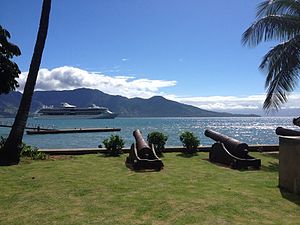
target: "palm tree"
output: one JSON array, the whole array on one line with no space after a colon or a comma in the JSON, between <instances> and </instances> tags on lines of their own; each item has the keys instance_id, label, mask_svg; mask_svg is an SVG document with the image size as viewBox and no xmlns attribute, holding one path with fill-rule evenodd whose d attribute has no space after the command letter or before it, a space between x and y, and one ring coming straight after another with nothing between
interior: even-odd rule
<instances>
[{"instance_id":1,"label":"palm tree","mask_svg":"<svg viewBox=\"0 0 300 225\"><path fill-rule=\"evenodd\" d=\"M256 20L244 33L242 37L242 43L251 47L255 47L260 43L264 41L279 41L281 43L271 49L264 57L259 67L266 75L265 87L267 90L267 94L263 106L264 109L269 110L273 109L278 110L282 104L286 103L288 99L288 95L294 90L298 82L299 77L300 61L300 0L268 0L259 4L257 8Z\"/></svg>"},{"instance_id":2,"label":"palm tree","mask_svg":"<svg viewBox=\"0 0 300 225\"><path fill-rule=\"evenodd\" d=\"M31 62L27 79L22 97L18 111L13 125L9 135L3 147L0 152L0 165L9 165L18 164L19 162L23 135L27 120L31 104L32 98L33 93L37 78L42 56L43 51L47 35L49 21L49 17L51 6L51 0L43 0L42 10L39 27L37 38Z\"/></svg>"}]
</instances>

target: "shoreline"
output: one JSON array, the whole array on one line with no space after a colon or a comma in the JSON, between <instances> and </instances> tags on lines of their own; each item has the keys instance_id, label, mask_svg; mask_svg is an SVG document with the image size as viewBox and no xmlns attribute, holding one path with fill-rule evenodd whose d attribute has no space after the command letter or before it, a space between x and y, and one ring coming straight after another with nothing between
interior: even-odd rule
<instances>
[{"instance_id":1,"label":"shoreline","mask_svg":"<svg viewBox=\"0 0 300 225\"><path fill-rule=\"evenodd\" d=\"M91 154L104 153L107 151L106 148L54 148L50 149L42 148L37 151L43 152L50 155L74 155ZM249 145L249 152L278 152L279 150L279 145L272 145L264 144L262 145ZM181 146L166 146L165 151L162 153L182 152L185 148ZM198 152L209 152L210 147L212 146L200 146L197 148ZM131 148L124 148L121 150L125 153L129 153L130 149Z\"/></svg>"}]
</instances>

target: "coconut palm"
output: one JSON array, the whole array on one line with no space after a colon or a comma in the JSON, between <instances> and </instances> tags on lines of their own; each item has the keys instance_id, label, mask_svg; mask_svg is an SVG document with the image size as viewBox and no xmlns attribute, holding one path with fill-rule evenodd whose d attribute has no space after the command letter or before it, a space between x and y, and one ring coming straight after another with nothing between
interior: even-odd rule
<instances>
[{"instance_id":1,"label":"coconut palm","mask_svg":"<svg viewBox=\"0 0 300 225\"><path fill-rule=\"evenodd\" d=\"M244 33L242 39L243 44L253 47L264 41L279 41L281 43L271 49L264 57L259 67L266 75L265 87L267 90L267 94L263 106L264 109L268 110L273 109L278 110L282 104L287 102L289 93L294 90L298 82L299 77L300 61L299 55L300 51L300 0L268 0L259 4L257 8L256 20Z\"/></svg>"},{"instance_id":2,"label":"coconut palm","mask_svg":"<svg viewBox=\"0 0 300 225\"><path fill-rule=\"evenodd\" d=\"M25 127L27 122L28 114L30 109L32 98L33 93L37 78L42 56L43 51L47 35L49 21L49 17L51 5L51 0L43 0L42 10L39 27L37 38L30 66L28 75L19 108L13 125L9 135L3 147L0 152L0 165L11 165L19 163L22 140Z\"/></svg>"}]
</instances>

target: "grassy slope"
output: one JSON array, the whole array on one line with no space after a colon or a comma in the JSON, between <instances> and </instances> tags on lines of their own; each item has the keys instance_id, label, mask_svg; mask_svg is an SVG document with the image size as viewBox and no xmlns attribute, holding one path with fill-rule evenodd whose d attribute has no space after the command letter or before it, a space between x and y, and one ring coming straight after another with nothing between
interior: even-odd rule
<instances>
[{"instance_id":1,"label":"grassy slope","mask_svg":"<svg viewBox=\"0 0 300 225\"><path fill-rule=\"evenodd\" d=\"M168 153L163 159L166 168L160 172L137 173L129 170L124 165L125 155L118 158L103 157L99 155L76 156L71 159L23 162L19 166L7 167L0 167L0 224L134 224L247 224L299 224L300 218L300 198L294 195L283 193L277 188L278 180L278 159L257 154L263 161L263 168L258 171L237 171L215 165L205 160L208 156L207 153L202 153L197 156L189 158L182 157L175 153Z\"/></svg>"}]
</instances>

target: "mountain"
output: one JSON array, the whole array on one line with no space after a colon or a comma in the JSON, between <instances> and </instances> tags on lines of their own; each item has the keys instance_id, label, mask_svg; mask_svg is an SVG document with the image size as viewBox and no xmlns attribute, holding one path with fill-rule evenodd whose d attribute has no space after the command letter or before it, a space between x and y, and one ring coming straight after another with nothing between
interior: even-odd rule
<instances>
[{"instance_id":1,"label":"mountain","mask_svg":"<svg viewBox=\"0 0 300 225\"><path fill-rule=\"evenodd\" d=\"M78 107L86 107L95 104L99 106L103 106L109 108L111 111L119 113L119 117L222 117L245 116L258 116L253 114L247 115L215 112L201 109L193 106L180 103L166 99L160 96L155 96L149 99L135 98L130 99L125 97L110 95L97 90L81 88L81 89L58 91L38 91L34 92L31 108L32 113L38 110L44 105L50 105L59 106L62 102L66 102L70 104L75 105ZM15 114L17 110L22 93L18 92L12 92L6 95L0 95L0 115L7 117Z\"/></svg>"}]
</instances>

